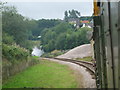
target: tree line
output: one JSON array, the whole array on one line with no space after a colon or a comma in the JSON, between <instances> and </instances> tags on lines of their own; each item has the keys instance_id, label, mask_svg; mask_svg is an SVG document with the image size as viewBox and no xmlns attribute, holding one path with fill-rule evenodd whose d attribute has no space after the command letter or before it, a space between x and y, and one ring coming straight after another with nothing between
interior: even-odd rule
<instances>
[{"instance_id":1,"label":"tree line","mask_svg":"<svg viewBox=\"0 0 120 90\"><path fill-rule=\"evenodd\" d=\"M2 34L3 42L4 44L13 45L14 43L29 50L31 50L32 49L30 41L33 40L40 40L44 50L46 52L50 52L56 49L59 50L64 50L73 48L79 45L86 44L84 43L89 43L89 41L87 37L87 32L92 30L89 28L81 28L77 29L72 26L72 25L67 22L63 21L65 20L53 19L42 19L38 20L30 19L26 17L25 17L18 13L16 8L13 6L4 6L4 8L2 10L2 22L3 36ZM76 17L80 16L80 12L73 10L71 11L69 11L69 17ZM41 38L39 39L38 36L41 36ZM65 14L65 18L66 16L68 14ZM66 13L68 13L67 11Z\"/></svg>"},{"instance_id":2,"label":"tree line","mask_svg":"<svg viewBox=\"0 0 120 90\"><path fill-rule=\"evenodd\" d=\"M49 28L53 27L59 23L61 22L58 20L53 19L49 20L42 19L40 20L28 19L30 18L25 17L18 13L16 8L13 6L7 7L9 6L4 6L4 8L2 10L2 30L3 34L2 35L3 43L7 44L11 44L15 43L21 46L22 47L27 48L25 49L29 49L31 48L30 45L30 43L31 45L30 40L38 40L38 35L39 37L41 33L45 28Z\"/></svg>"}]
</instances>

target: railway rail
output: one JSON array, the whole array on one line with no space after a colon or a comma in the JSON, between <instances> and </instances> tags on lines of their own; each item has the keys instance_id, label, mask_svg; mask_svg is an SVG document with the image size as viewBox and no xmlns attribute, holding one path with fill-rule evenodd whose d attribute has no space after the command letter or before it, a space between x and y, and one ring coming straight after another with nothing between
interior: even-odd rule
<instances>
[{"instance_id":1,"label":"railway rail","mask_svg":"<svg viewBox=\"0 0 120 90\"><path fill-rule=\"evenodd\" d=\"M89 73L90 71L91 76L92 74L94 78L95 75L95 71L94 68L93 63L85 61L77 60L72 59L60 58L53 58L52 59L57 60L64 61L68 62L71 62L84 67L86 68ZM44 58L45 59L50 59L52 58Z\"/></svg>"}]
</instances>

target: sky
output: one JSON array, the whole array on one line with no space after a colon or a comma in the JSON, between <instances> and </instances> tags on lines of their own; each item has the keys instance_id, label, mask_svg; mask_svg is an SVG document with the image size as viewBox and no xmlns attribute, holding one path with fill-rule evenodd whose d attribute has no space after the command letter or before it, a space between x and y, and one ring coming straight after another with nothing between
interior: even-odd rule
<instances>
[{"instance_id":1,"label":"sky","mask_svg":"<svg viewBox=\"0 0 120 90\"><path fill-rule=\"evenodd\" d=\"M30 2L32 1L26 2L8 2L8 5L13 5L17 8L18 12L19 13L26 17L28 17L32 19L36 19L36 20L44 18L45 19L63 19L64 17L64 13L67 9L68 12L68 10L72 10L72 9L76 10L80 12L82 16L91 16L93 12L93 2L76 2L78 1L74 2L73 1L71 2L65 2L65 0L61 0L60 2L54 2L56 1L48 2L47 1L45 2L46 1L42 2L35 1L33 2L34 1Z\"/></svg>"}]
</instances>

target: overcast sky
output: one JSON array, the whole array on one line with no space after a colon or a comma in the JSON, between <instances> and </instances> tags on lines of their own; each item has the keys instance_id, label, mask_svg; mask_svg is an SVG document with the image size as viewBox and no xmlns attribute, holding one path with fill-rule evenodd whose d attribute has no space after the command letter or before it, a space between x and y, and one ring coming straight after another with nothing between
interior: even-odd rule
<instances>
[{"instance_id":1,"label":"overcast sky","mask_svg":"<svg viewBox=\"0 0 120 90\"><path fill-rule=\"evenodd\" d=\"M13 5L17 7L18 12L24 16L35 19L39 19L43 18L48 19L58 19L56 18L63 19L64 17L64 11L66 10L70 10L74 9L79 11L80 13L81 11L81 15L85 16L89 16L87 15L91 16L93 12L93 2L9 2L10 5Z\"/></svg>"}]
</instances>

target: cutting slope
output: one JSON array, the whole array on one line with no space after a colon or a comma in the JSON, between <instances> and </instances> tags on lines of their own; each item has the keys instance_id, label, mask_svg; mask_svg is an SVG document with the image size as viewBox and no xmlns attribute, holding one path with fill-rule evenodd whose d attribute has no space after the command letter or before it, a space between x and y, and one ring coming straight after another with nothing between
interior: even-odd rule
<instances>
[{"instance_id":1,"label":"cutting slope","mask_svg":"<svg viewBox=\"0 0 120 90\"><path fill-rule=\"evenodd\" d=\"M81 58L91 56L92 56L92 49L90 44L85 44L74 48L70 50L66 53L62 55L56 57L59 58L68 58L68 59Z\"/></svg>"}]
</instances>

